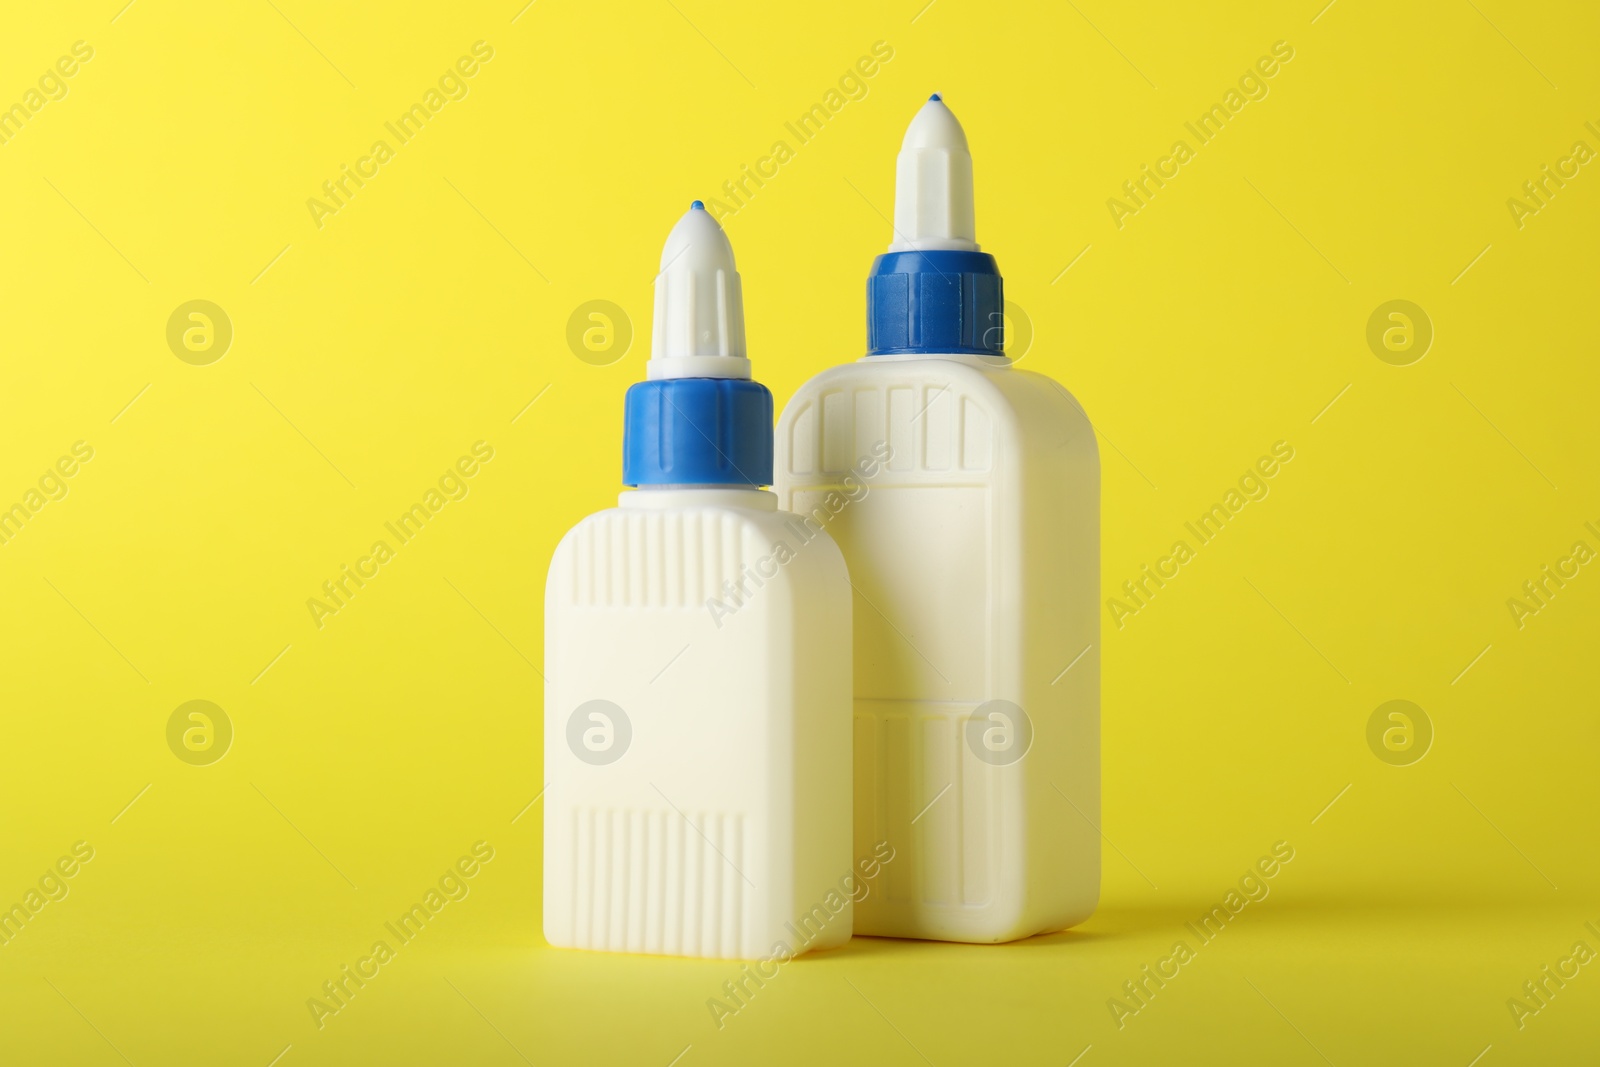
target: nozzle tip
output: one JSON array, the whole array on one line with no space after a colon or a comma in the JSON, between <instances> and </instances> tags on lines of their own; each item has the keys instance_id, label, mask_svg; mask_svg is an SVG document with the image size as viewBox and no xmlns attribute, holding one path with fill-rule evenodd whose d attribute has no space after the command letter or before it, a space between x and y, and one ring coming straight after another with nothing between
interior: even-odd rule
<instances>
[{"instance_id":1,"label":"nozzle tip","mask_svg":"<svg viewBox=\"0 0 1600 1067\"><path fill-rule=\"evenodd\" d=\"M691 210L704 210L704 203L700 200L697 199L691 202Z\"/></svg>"},{"instance_id":2,"label":"nozzle tip","mask_svg":"<svg viewBox=\"0 0 1600 1067\"><path fill-rule=\"evenodd\" d=\"M941 101L942 99L941 95L935 91L929 98L930 101Z\"/></svg>"}]
</instances>

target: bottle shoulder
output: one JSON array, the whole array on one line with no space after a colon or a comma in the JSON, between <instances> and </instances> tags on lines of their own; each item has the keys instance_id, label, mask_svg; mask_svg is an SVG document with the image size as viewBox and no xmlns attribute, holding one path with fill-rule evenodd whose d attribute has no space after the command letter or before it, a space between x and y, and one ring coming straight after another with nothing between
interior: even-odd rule
<instances>
[{"instance_id":1,"label":"bottle shoulder","mask_svg":"<svg viewBox=\"0 0 1600 1067\"><path fill-rule=\"evenodd\" d=\"M785 407L785 416L797 402L809 402L820 396L839 391L891 389L904 386L945 385L1020 401L1033 396L1045 397L1046 401L1063 403L1082 411L1082 406L1063 385L1047 375L996 360L977 357L952 356L907 358L872 357L830 367L802 384Z\"/></svg>"},{"instance_id":2,"label":"bottle shoulder","mask_svg":"<svg viewBox=\"0 0 1600 1067\"><path fill-rule=\"evenodd\" d=\"M686 521L697 528L707 529L759 531L772 526L774 517L784 514L775 510L759 510L715 504L693 503L678 506L639 508L617 506L596 511L583 517L569 529L558 544L557 553L574 541L607 536L613 531L621 529L634 529L648 532L668 526L680 526Z\"/></svg>"},{"instance_id":3,"label":"bottle shoulder","mask_svg":"<svg viewBox=\"0 0 1600 1067\"><path fill-rule=\"evenodd\" d=\"M951 401L978 409L998 433L1018 432L1031 438L1031 427L1042 426L1049 437L1085 438L1093 448L1093 428L1083 405L1062 385L1049 375L978 357L932 357L904 358L873 357L829 368L803 384L785 405L778 421L779 450L802 422L825 414L831 423L848 408L858 411L880 406L890 410L908 403L911 414L934 413ZM842 402L845 395L853 396L853 403Z\"/></svg>"},{"instance_id":4,"label":"bottle shoulder","mask_svg":"<svg viewBox=\"0 0 1600 1067\"><path fill-rule=\"evenodd\" d=\"M573 567L580 556L592 563L596 557L654 559L664 567L696 545L701 563L711 556L731 565L742 559L758 561L772 555L782 557L785 574L807 579L837 577L843 580L847 572L843 556L831 537L807 518L778 508L757 509L708 504L691 504L643 509L616 507L590 513L568 530L557 545L550 564L550 574ZM791 558L800 565L787 567Z\"/></svg>"}]
</instances>

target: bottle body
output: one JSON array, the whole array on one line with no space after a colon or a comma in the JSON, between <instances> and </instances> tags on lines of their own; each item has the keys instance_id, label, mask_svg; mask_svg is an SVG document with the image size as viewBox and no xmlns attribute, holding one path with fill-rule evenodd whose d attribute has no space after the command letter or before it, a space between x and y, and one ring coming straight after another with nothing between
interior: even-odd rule
<instances>
[{"instance_id":1,"label":"bottle body","mask_svg":"<svg viewBox=\"0 0 1600 1067\"><path fill-rule=\"evenodd\" d=\"M622 506L590 516L571 530L554 553L546 589L545 832L544 932L557 947L746 959L831 947L849 938L853 924L850 894L839 885L851 872L850 788L849 584L841 554L826 534L812 534L776 508L773 494L753 489L647 489L623 494Z\"/></svg>"},{"instance_id":2,"label":"bottle body","mask_svg":"<svg viewBox=\"0 0 1600 1067\"><path fill-rule=\"evenodd\" d=\"M1099 892L1099 463L1093 429L1078 403L1052 379L1012 368L1002 357L874 356L824 372L801 388L778 420L775 475L780 507L804 515L821 510L849 565L854 594L854 830L857 854L879 839L892 843L898 855L878 890L856 907L857 933L978 942L1005 941L1076 924L1093 912ZM857 457L887 456L869 478ZM825 502L843 491L849 503L835 512Z\"/></svg>"}]
</instances>

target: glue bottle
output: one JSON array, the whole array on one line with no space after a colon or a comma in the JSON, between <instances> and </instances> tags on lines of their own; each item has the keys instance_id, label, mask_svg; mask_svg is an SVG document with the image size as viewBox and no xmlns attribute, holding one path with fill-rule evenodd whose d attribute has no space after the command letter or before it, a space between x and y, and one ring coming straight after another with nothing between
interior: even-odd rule
<instances>
[{"instance_id":1,"label":"glue bottle","mask_svg":"<svg viewBox=\"0 0 1600 1067\"><path fill-rule=\"evenodd\" d=\"M850 821L850 588L843 557L828 535L779 510L772 483L772 396L749 376L739 278L730 242L698 200L668 236L655 285L653 349L646 380L630 387L625 404L623 483L619 506L584 518L561 541L550 564L545 599L545 744L544 933L554 946L688 956L780 960L849 939L854 895Z\"/></svg>"},{"instance_id":2,"label":"glue bottle","mask_svg":"<svg viewBox=\"0 0 1600 1067\"><path fill-rule=\"evenodd\" d=\"M1051 378L1014 367L1003 351L1004 300L997 262L976 243L971 157L963 129L937 94L912 119L898 157L893 241L873 265L867 285L868 355L813 377L787 404L777 426L776 487L780 507L817 518L844 551L854 589L854 833L857 851L883 838L893 842L898 856L854 914L857 933L975 942L1005 941L1076 924L1093 912L1099 891L1099 463L1094 431L1079 403ZM863 484L862 498L831 516L823 501L853 479ZM889 456L880 473L868 481L850 468L875 449Z\"/></svg>"}]
</instances>

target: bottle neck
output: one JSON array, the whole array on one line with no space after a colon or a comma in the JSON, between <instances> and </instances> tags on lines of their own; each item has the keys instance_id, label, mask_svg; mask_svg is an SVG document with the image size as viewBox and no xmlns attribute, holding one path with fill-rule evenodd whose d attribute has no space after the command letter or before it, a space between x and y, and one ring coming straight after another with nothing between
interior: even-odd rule
<instances>
[{"instance_id":1,"label":"bottle neck","mask_svg":"<svg viewBox=\"0 0 1600 1067\"><path fill-rule=\"evenodd\" d=\"M619 507L632 510L659 510L684 507L711 506L729 507L765 511L777 511L777 495L769 490L739 486L674 485L647 485L619 494Z\"/></svg>"},{"instance_id":2,"label":"bottle neck","mask_svg":"<svg viewBox=\"0 0 1600 1067\"><path fill-rule=\"evenodd\" d=\"M984 369L1009 369L1014 363L1010 357L1002 355L983 356L961 353L899 353L888 355L869 355L861 357L857 362L879 364L906 361L942 361L955 362Z\"/></svg>"}]
</instances>

